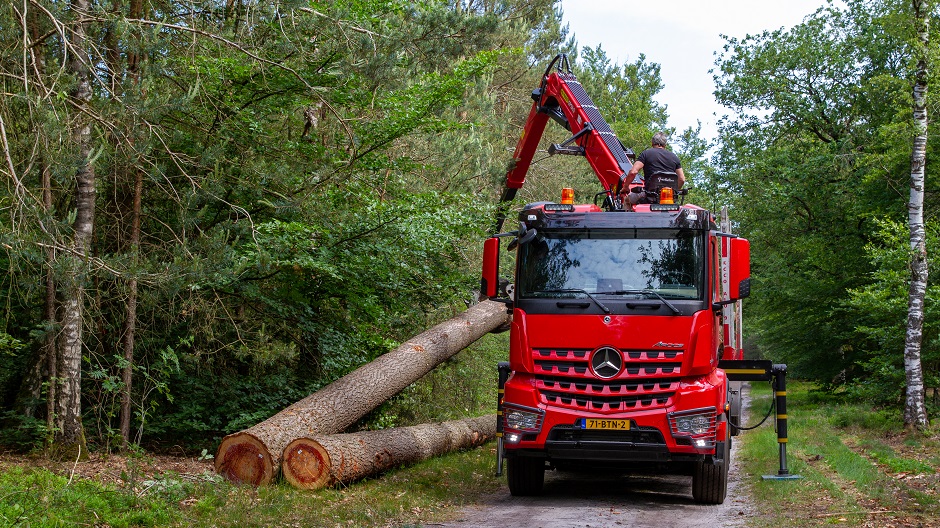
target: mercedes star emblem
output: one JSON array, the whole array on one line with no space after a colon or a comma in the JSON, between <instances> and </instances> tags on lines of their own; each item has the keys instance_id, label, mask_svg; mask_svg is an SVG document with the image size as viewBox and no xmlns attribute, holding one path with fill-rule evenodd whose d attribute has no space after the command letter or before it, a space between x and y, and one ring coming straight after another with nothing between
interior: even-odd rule
<instances>
[{"instance_id":1,"label":"mercedes star emblem","mask_svg":"<svg viewBox=\"0 0 940 528\"><path fill-rule=\"evenodd\" d=\"M595 351L591 357L591 366L594 373L597 377L604 379L610 379L616 377L620 372L623 366L623 357L619 351L611 347L602 347Z\"/></svg>"}]
</instances>

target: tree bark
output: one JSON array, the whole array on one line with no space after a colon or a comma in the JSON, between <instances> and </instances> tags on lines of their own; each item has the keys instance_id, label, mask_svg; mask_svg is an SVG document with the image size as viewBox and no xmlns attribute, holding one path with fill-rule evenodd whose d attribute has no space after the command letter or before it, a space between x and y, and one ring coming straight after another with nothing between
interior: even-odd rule
<instances>
[{"instance_id":1,"label":"tree bark","mask_svg":"<svg viewBox=\"0 0 940 528\"><path fill-rule=\"evenodd\" d=\"M300 438L294 440L284 449L282 470L284 478L295 487L305 489L319 489L324 487L347 483L380 473L397 466L414 463L457 450L479 446L496 435L496 415L482 417L431 424L364 432Z\"/></svg>"},{"instance_id":2,"label":"tree bark","mask_svg":"<svg viewBox=\"0 0 940 528\"><path fill-rule=\"evenodd\" d=\"M125 364L122 371L122 378L123 386L119 428L122 438L123 448L127 449L130 442L130 436L133 370L138 296L138 280L132 276L128 282L128 298L126 308L126 315L123 344ZM140 219L141 213L142 175L141 170L136 170L132 212L132 223L130 235L130 250L133 255L135 268L139 261Z\"/></svg>"},{"instance_id":3,"label":"tree bark","mask_svg":"<svg viewBox=\"0 0 940 528\"><path fill-rule=\"evenodd\" d=\"M435 367L487 333L506 323L509 318L505 304L491 301L484 301L406 342L394 350L361 367L259 424L224 438L215 457L215 470L231 481L260 485L269 483L278 471L283 450L288 443L298 438L332 434L341 432L382 403L425 375Z\"/></svg>"},{"instance_id":4,"label":"tree bark","mask_svg":"<svg viewBox=\"0 0 940 528\"><path fill-rule=\"evenodd\" d=\"M81 111L90 102L92 94L86 47L86 17L90 11L89 0L70 0L69 9L77 20L73 25L69 40L70 59L68 68L75 78L76 87L70 97L75 109L70 125L73 142L77 148L76 173L74 234L68 258L71 277L66 283L62 308L62 330L58 344L59 349L57 371L61 381L57 389L55 411L55 450L63 455L74 456L74 452L87 453L81 411L81 369L82 365L84 297L87 271L86 258L90 250L94 224L95 204L95 172L90 160L92 149L92 132L89 120Z\"/></svg>"},{"instance_id":5,"label":"tree bark","mask_svg":"<svg viewBox=\"0 0 940 528\"><path fill-rule=\"evenodd\" d=\"M927 423L921 355L924 315L924 302L928 277L926 238L923 211L928 115L927 110L929 24L928 19L930 2L926 0L913 0L914 15L918 38L915 48L917 61L913 98L913 111L916 134L913 141L911 161L910 196L908 207L908 219L910 235L910 265L911 277L909 289L908 316L904 356L904 364L906 380L906 392L904 418L905 427L924 429Z\"/></svg>"},{"instance_id":6,"label":"tree bark","mask_svg":"<svg viewBox=\"0 0 940 528\"><path fill-rule=\"evenodd\" d=\"M57 369L58 363L57 334L59 330L57 316L57 287L53 267L57 255L55 249L51 243L46 250L46 261L44 307L45 331L42 348L47 382L46 407L47 444L52 440L55 427L55 407L57 399L56 390L58 379ZM33 49L33 64L37 80L40 84L44 83L46 66L45 47L39 45L42 34L35 8L29 11L29 31ZM53 214L53 183L51 169L46 156L43 154L41 171L42 177L42 198L44 211L49 219ZM46 232L52 232L47 227Z\"/></svg>"},{"instance_id":7,"label":"tree bark","mask_svg":"<svg viewBox=\"0 0 940 528\"><path fill-rule=\"evenodd\" d=\"M127 449L130 442L131 410L132 404L133 375L138 297L138 282L135 274L128 281L128 298L126 306L126 315L123 344L125 365L122 371L122 379L123 387L119 427L122 439L122 448ZM143 172L137 166L134 170L134 181L131 229L129 237L129 249L133 256L135 271L139 263L141 222L141 209L143 178ZM127 69L134 90L140 90L140 75L139 71L140 57L136 52L127 52L128 62ZM133 19L140 19L143 15L143 0L130 0L129 17Z\"/></svg>"}]
</instances>

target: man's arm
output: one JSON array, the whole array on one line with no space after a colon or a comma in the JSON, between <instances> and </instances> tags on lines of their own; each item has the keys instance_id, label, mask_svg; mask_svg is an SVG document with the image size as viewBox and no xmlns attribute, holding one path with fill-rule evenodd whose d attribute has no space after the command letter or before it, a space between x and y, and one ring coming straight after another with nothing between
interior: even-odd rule
<instances>
[{"instance_id":1,"label":"man's arm","mask_svg":"<svg viewBox=\"0 0 940 528\"><path fill-rule=\"evenodd\" d=\"M644 166L643 162L639 161L635 161L627 175L627 182L632 182L635 177Z\"/></svg>"},{"instance_id":2,"label":"man's arm","mask_svg":"<svg viewBox=\"0 0 940 528\"><path fill-rule=\"evenodd\" d=\"M680 167L675 170L678 177L677 181L678 187L679 190L683 187L685 180L683 169Z\"/></svg>"}]
</instances>

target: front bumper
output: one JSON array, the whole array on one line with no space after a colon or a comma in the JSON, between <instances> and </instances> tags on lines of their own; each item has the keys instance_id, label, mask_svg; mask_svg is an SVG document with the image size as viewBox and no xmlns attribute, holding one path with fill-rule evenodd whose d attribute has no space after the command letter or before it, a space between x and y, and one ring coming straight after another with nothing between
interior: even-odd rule
<instances>
[{"instance_id":1,"label":"front bumper","mask_svg":"<svg viewBox=\"0 0 940 528\"><path fill-rule=\"evenodd\" d=\"M665 405L654 405L634 412L599 413L590 411L590 405L579 411L568 406L552 405L540 390L533 377L517 373L505 384L505 405L520 405L541 413L540 427L538 431L517 431L507 426L504 432L506 455L514 451L559 460L576 460L638 462L660 462L700 460L716 453L717 442L726 438L726 415L724 411L726 384L724 376L709 376L679 383L676 391ZM670 423L669 417L708 410L711 417L711 427L706 435L684 434L676 430L675 419ZM630 430L594 430L582 428L580 424L584 418L598 418L630 421Z\"/></svg>"}]
</instances>

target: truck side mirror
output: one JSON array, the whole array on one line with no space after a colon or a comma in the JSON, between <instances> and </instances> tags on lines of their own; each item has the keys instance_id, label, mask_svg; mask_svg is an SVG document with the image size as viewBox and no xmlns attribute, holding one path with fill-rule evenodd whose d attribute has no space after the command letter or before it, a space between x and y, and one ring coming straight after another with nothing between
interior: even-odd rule
<instances>
[{"instance_id":1,"label":"truck side mirror","mask_svg":"<svg viewBox=\"0 0 940 528\"><path fill-rule=\"evenodd\" d=\"M750 292L750 249L748 240L741 238L734 238L730 240L730 259L729 282L729 298L733 300L742 299L749 296Z\"/></svg>"},{"instance_id":2,"label":"truck side mirror","mask_svg":"<svg viewBox=\"0 0 940 528\"><path fill-rule=\"evenodd\" d=\"M497 296L498 284L499 252L500 243L498 237L491 237L484 242L483 255L483 264L481 284L481 293L487 297L492 298Z\"/></svg>"}]
</instances>

